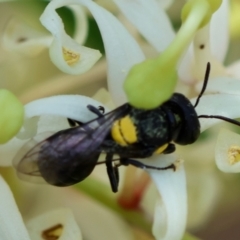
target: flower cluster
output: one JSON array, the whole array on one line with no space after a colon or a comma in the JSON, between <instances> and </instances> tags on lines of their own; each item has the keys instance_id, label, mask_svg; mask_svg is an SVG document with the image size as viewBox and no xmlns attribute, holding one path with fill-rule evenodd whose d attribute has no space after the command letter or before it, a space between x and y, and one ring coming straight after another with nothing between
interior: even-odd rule
<instances>
[{"instance_id":1,"label":"flower cluster","mask_svg":"<svg viewBox=\"0 0 240 240\"><path fill-rule=\"evenodd\" d=\"M143 0L112 0L110 6L108 1L76 0L54 0L49 3L34 2L30 4L9 2L1 3L1 8L3 20L1 49L5 57L1 57L0 75L6 82L2 87L12 91L17 97L5 90L0 90L0 103L4 110L1 122L2 131L0 137L1 166L9 166L21 160L23 154L48 136L63 129L69 128L68 118L84 123L94 119L95 115L87 109L86 105L103 106L108 111L128 101L135 107L150 109L157 107L170 98L176 87L195 103L197 94L201 89L207 62L211 63L210 79L206 91L207 95L202 96L200 102L196 108L198 115L219 115L233 119L240 116L238 105L239 100L238 62L226 68L223 63L228 47L228 0L189 0L182 8L182 25L176 34L164 9L172 4L171 1ZM11 177L8 184L12 181L20 188L16 191L19 198L29 202L29 206L21 207L22 217L15 203L11 192L4 179L0 177L0 185L2 200L0 206L0 219L5 219L0 226L0 236L4 239L78 239L86 238L93 239L132 239L139 235L138 231L125 223L124 218L133 225L143 229L149 234L152 222L152 234L156 239L171 240L191 237L186 234L188 202L190 207L195 198L191 198L191 189L187 200L187 185L184 167L179 155L185 160L192 157L190 148L197 149L190 145L188 148L178 148L175 154L155 155L148 159L139 160L148 165L159 167L165 167L172 163L176 165L176 171L169 170L161 171L147 169L143 172L129 167L120 176L123 183L119 196L115 200L101 175L104 169L98 167L89 178L75 188L59 189L49 186L41 186L24 184ZM239 135L223 129L219 134L215 150L215 157L218 168L225 172L239 172L240 146ZM91 29L87 21L92 18L97 23L104 46L105 54L84 44ZM208 211L216 200L217 193L209 194L212 184L199 186L198 193L211 195L200 201L198 206L203 205ZM190 208L190 219L195 218L188 226L193 229L204 221L209 211L196 212L192 218ZM213 126L221 120L200 118L201 132ZM83 192L109 209L105 211L86 197ZM65 16L71 18L75 25L72 33ZM74 217L70 210L60 208L64 206L73 209ZM69 93L86 95L52 95ZM151 221L147 220L143 213L150 215ZM213 175L209 174L205 178L211 180ZM200 153L196 158L203 158L204 154ZM106 85L105 78L109 92L102 88ZM60 210L49 210L58 206ZM24 109L18 98L25 104ZM66 9L62 15L59 10ZM28 177L32 182L35 178ZM193 183L193 189L198 185Z\"/></svg>"}]
</instances>

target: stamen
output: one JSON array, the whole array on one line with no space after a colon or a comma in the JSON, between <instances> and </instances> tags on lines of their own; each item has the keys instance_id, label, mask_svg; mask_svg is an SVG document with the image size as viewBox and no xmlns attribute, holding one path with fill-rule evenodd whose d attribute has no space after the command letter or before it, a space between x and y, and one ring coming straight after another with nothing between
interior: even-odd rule
<instances>
[{"instance_id":1,"label":"stamen","mask_svg":"<svg viewBox=\"0 0 240 240\"><path fill-rule=\"evenodd\" d=\"M236 164L236 163L240 162L240 146L232 145L234 146L230 146L230 148L228 150L228 162L232 165Z\"/></svg>"},{"instance_id":2,"label":"stamen","mask_svg":"<svg viewBox=\"0 0 240 240\"><path fill-rule=\"evenodd\" d=\"M72 50L67 49L63 47L62 49L63 53L64 60L66 61L69 66L70 66L78 62L80 58L80 54L77 53L72 51Z\"/></svg>"},{"instance_id":3,"label":"stamen","mask_svg":"<svg viewBox=\"0 0 240 240\"><path fill-rule=\"evenodd\" d=\"M47 229L42 232L42 238L45 240L55 240L59 239L59 238L61 235L63 231L63 226L62 224L58 224L54 226Z\"/></svg>"}]
</instances>

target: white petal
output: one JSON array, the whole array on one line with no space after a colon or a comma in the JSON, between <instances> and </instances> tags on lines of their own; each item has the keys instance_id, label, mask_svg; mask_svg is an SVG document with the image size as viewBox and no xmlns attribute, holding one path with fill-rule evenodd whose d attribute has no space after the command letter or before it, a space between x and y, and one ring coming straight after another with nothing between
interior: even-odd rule
<instances>
[{"instance_id":1,"label":"white petal","mask_svg":"<svg viewBox=\"0 0 240 240\"><path fill-rule=\"evenodd\" d=\"M179 63L178 70L178 74L181 81L188 84L193 84L196 80L193 76L193 74L192 69L194 64L193 60L194 56L193 43L191 43L187 49L180 62Z\"/></svg>"},{"instance_id":2,"label":"white petal","mask_svg":"<svg viewBox=\"0 0 240 240\"><path fill-rule=\"evenodd\" d=\"M163 9L167 9L171 6L174 1L175 0L157 0L157 1Z\"/></svg>"},{"instance_id":3,"label":"white petal","mask_svg":"<svg viewBox=\"0 0 240 240\"><path fill-rule=\"evenodd\" d=\"M84 237L84 239L101 240L109 240L113 239L120 240L133 240L131 228L121 216L115 213L108 208L104 207L93 199L88 197L80 192L72 188L58 188L48 185L36 185L32 192L28 195L29 199L35 198L34 204L29 205L24 208L25 213L24 216L27 216L28 219L55 208L60 208L64 206L71 209L76 221L77 222ZM46 201L46 196L48 196L48 201ZM109 189L110 192L110 186Z\"/></svg>"},{"instance_id":4,"label":"white petal","mask_svg":"<svg viewBox=\"0 0 240 240\"><path fill-rule=\"evenodd\" d=\"M25 105L25 114L26 118L30 118L35 116L44 115L57 115L76 120L83 122L89 121L92 119L97 117L95 114L88 110L87 105L92 105L97 108L103 104L89 97L77 95L58 95L60 96L55 96L41 99L33 101Z\"/></svg>"},{"instance_id":5,"label":"white petal","mask_svg":"<svg viewBox=\"0 0 240 240\"><path fill-rule=\"evenodd\" d=\"M198 115L219 115L224 116L230 118L239 118L240 116L240 107L239 109L240 101L240 96L238 95L224 94L214 94L210 95L202 96L198 105L196 109ZM215 119L199 118L201 126L201 132L221 121L222 120ZM191 99L192 104L195 104L196 99Z\"/></svg>"},{"instance_id":6,"label":"white petal","mask_svg":"<svg viewBox=\"0 0 240 240\"><path fill-rule=\"evenodd\" d=\"M223 62L227 52L229 41L229 1L227 0L223 0L221 5L219 9L213 14L210 24L210 30L211 34L210 35L210 39L211 51L214 57L221 62Z\"/></svg>"},{"instance_id":7,"label":"white petal","mask_svg":"<svg viewBox=\"0 0 240 240\"><path fill-rule=\"evenodd\" d=\"M218 77L214 78L210 78L212 79L209 81L205 92L212 93L221 93L236 94L240 94L240 80L235 78L225 77ZM196 89L199 93L202 88L202 82L201 82L197 84Z\"/></svg>"},{"instance_id":8,"label":"white petal","mask_svg":"<svg viewBox=\"0 0 240 240\"><path fill-rule=\"evenodd\" d=\"M211 75L216 76L225 75L225 71L222 65L219 61L222 62L226 54L227 49L228 45L228 36L229 38L228 29L228 0L224 0L221 6L218 10L213 16L210 22L210 27L206 26L198 31L194 39L194 47L191 43L179 66L178 71L181 80L186 83L190 84L203 79L207 62L211 62L212 68ZM204 48L200 49L200 45L204 45Z\"/></svg>"},{"instance_id":9,"label":"white petal","mask_svg":"<svg viewBox=\"0 0 240 240\"><path fill-rule=\"evenodd\" d=\"M225 74L225 70L222 64L213 56L210 44L210 38L211 34L209 25L206 25L206 26L200 29L196 34L194 38L193 44L194 54L194 58L193 60L194 62L192 71L194 78L198 80L198 81L202 81L204 78L207 63L210 62L211 64L211 71L210 76L224 76Z\"/></svg>"},{"instance_id":10,"label":"white petal","mask_svg":"<svg viewBox=\"0 0 240 240\"><path fill-rule=\"evenodd\" d=\"M108 84L109 90L116 104L119 105L126 102L126 97L122 86L126 76L131 67L137 63L141 62L145 59L144 55L142 51L136 42L123 26L113 15L91 1L78 0L87 7L97 22L99 28L102 36L105 48L108 65Z\"/></svg>"},{"instance_id":11,"label":"white petal","mask_svg":"<svg viewBox=\"0 0 240 240\"><path fill-rule=\"evenodd\" d=\"M88 97L76 95L61 95L63 96L58 96L40 99L29 103L25 106L25 120L24 125L19 134L8 142L8 143L0 145L1 160L0 163L1 166L11 166L12 160L15 155L20 148L26 143L28 139L33 137L36 133L39 134L43 132L53 132L61 130L65 128L69 127L66 118L71 118L83 122L89 121L97 117L96 115L89 111L86 106L90 104L96 107L103 105L99 102ZM104 110L108 113L108 108ZM41 116L41 118L35 118ZM44 117L40 115L45 115ZM50 115L52 116L45 116Z\"/></svg>"},{"instance_id":12,"label":"white petal","mask_svg":"<svg viewBox=\"0 0 240 240\"><path fill-rule=\"evenodd\" d=\"M48 212L37 217L31 220L27 223L27 228L28 228L31 239L36 240L41 240L43 239L42 234L44 234L47 236L56 236L56 239L63 240L81 240L82 236L79 228L76 222L72 213L69 209L59 209L54 211ZM60 231L55 233L55 232L50 229L54 227L55 227ZM47 233L45 232L49 230L52 233Z\"/></svg>"},{"instance_id":13,"label":"white petal","mask_svg":"<svg viewBox=\"0 0 240 240\"><path fill-rule=\"evenodd\" d=\"M0 175L0 190L1 194L0 215L0 239L13 240L19 239L24 240L30 240L30 239L20 213L14 200L12 193L3 178Z\"/></svg>"},{"instance_id":14,"label":"white petal","mask_svg":"<svg viewBox=\"0 0 240 240\"><path fill-rule=\"evenodd\" d=\"M173 169L163 171L155 170L147 170L154 182L161 196L162 201L156 203L153 228L153 234L157 240L177 240L181 239L185 231L186 226L187 212L187 200L186 183L185 172L182 164L176 171L171 170ZM172 154L170 155L166 155L156 156L152 157L144 162L144 163L149 165L162 167L167 166L171 163L176 161L176 156Z\"/></svg>"},{"instance_id":15,"label":"white petal","mask_svg":"<svg viewBox=\"0 0 240 240\"><path fill-rule=\"evenodd\" d=\"M19 19L13 18L8 22L3 37L3 47L7 49L9 51L16 51L29 57L33 57L37 55L43 51L47 46L49 46L52 38L51 36L43 32L38 31L29 26L24 22Z\"/></svg>"},{"instance_id":16,"label":"white petal","mask_svg":"<svg viewBox=\"0 0 240 240\"><path fill-rule=\"evenodd\" d=\"M218 167L221 171L226 172L236 173L240 172L240 135L238 134L225 129L222 129L219 134L215 150L215 157L216 163Z\"/></svg>"},{"instance_id":17,"label":"white petal","mask_svg":"<svg viewBox=\"0 0 240 240\"><path fill-rule=\"evenodd\" d=\"M74 40L80 44L84 43L84 42L86 39L88 31L88 21L87 16L85 12L85 11L82 6L78 5L69 5L71 6L66 6L73 12L75 20L75 28L74 37L73 35Z\"/></svg>"},{"instance_id":18,"label":"white petal","mask_svg":"<svg viewBox=\"0 0 240 240\"><path fill-rule=\"evenodd\" d=\"M101 55L99 51L88 48L81 46L74 40L68 36L64 30L63 22L56 12L55 9L59 8L65 5L69 4L80 3L77 1L73 1L57 0L55 1L51 1L46 8L44 12L40 18L41 23L50 31L54 38L54 39L50 47L50 57L54 64L65 73L74 74L80 74L90 69L100 57ZM63 59L65 55L66 59Z\"/></svg>"},{"instance_id":19,"label":"white petal","mask_svg":"<svg viewBox=\"0 0 240 240\"><path fill-rule=\"evenodd\" d=\"M141 0L135 0L131 1L127 0L113 0L118 6L123 13L129 20L132 24L136 26L139 31L158 51L162 51L170 44L173 39L175 35L172 27L168 17L164 10L160 7L159 3L155 0L147 0L149 1Z\"/></svg>"}]
</instances>

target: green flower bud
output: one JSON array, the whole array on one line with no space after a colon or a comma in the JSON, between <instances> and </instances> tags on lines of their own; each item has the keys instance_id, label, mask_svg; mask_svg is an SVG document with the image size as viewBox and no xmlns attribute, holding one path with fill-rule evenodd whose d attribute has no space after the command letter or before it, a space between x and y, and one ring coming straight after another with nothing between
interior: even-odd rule
<instances>
[{"instance_id":1,"label":"green flower bud","mask_svg":"<svg viewBox=\"0 0 240 240\"><path fill-rule=\"evenodd\" d=\"M10 92L8 90L2 89L0 91L0 107L1 111L0 122L0 143L4 143L8 141L14 136L15 136L20 129L23 123L24 115L24 108L20 101Z\"/></svg>"}]
</instances>

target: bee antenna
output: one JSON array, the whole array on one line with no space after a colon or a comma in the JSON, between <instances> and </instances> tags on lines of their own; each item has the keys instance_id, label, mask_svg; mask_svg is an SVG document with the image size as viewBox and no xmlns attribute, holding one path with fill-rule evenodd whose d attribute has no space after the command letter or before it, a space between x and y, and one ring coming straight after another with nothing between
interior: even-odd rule
<instances>
[{"instance_id":1,"label":"bee antenna","mask_svg":"<svg viewBox=\"0 0 240 240\"><path fill-rule=\"evenodd\" d=\"M223 120L223 121L231 123L235 125L240 126L240 122L236 120L222 116L218 115L201 115L197 117L200 118L213 118Z\"/></svg>"},{"instance_id":2,"label":"bee antenna","mask_svg":"<svg viewBox=\"0 0 240 240\"><path fill-rule=\"evenodd\" d=\"M207 64L205 75L203 84L200 94L199 94L195 103L194 108L198 105L200 99L204 92L205 92L209 78L210 71L211 67L209 61Z\"/></svg>"}]
</instances>

